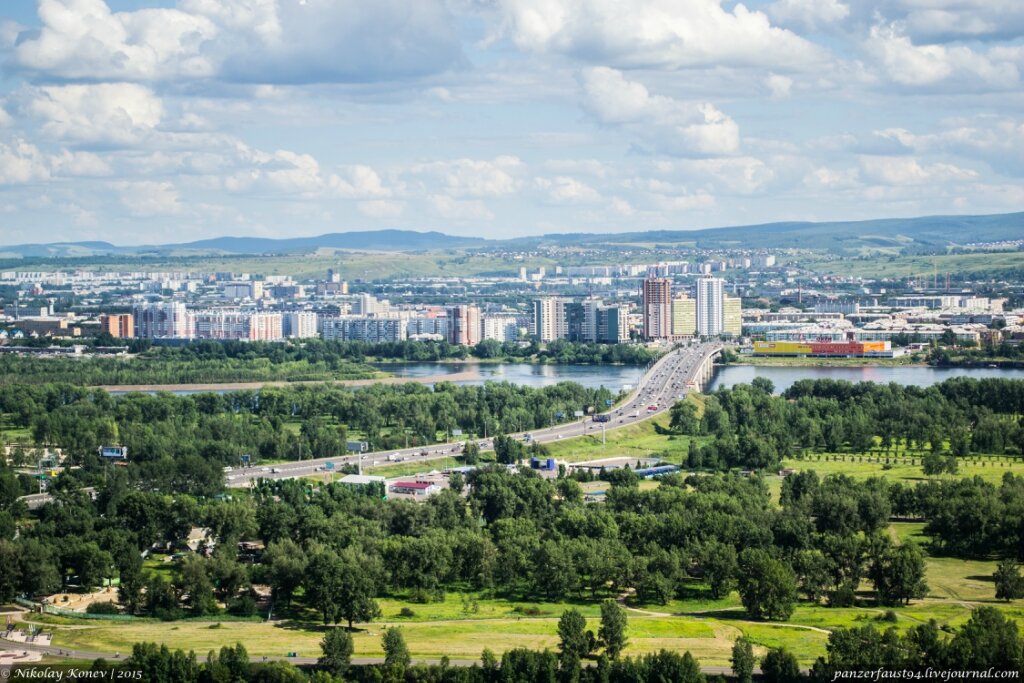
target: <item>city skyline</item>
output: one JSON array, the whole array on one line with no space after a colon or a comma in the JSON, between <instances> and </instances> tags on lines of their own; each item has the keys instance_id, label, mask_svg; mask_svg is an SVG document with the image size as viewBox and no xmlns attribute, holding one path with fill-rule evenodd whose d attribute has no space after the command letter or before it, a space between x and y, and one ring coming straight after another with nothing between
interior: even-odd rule
<instances>
[{"instance_id":1,"label":"city skyline","mask_svg":"<svg viewBox=\"0 0 1024 683\"><path fill-rule=\"evenodd\" d=\"M779 1L673 3L651 0L625 6L593 0L416 3L380 2L366 7L322 0L140 2L125 0L38 0L0 9L0 206L5 244L93 239L125 244L173 242L224 235L292 236L394 227L499 238L549 232L685 229L791 220L829 220L1010 211L1024 208L1020 71L1024 66L1024 7L1018 3L889 0L873 3Z\"/></svg>"}]
</instances>

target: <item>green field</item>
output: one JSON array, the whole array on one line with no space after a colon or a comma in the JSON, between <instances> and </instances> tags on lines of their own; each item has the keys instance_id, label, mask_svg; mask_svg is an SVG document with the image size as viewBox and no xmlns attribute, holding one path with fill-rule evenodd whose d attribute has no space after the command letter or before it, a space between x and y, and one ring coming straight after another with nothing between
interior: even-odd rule
<instances>
[{"instance_id":1,"label":"green field","mask_svg":"<svg viewBox=\"0 0 1024 683\"><path fill-rule=\"evenodd\" d=\"M711 437L667 435L657 433L655 423L667 428L668 420L666 416L658 418L645 420L639 423L619 428L607 430L603 442L600 430L596 430L591 435L558 441L545 444L554 458L568 462L579 462L594 459L624 456L633 457L648 457L657 456L676 464L681 463L688 453L689 444L691 440L703 443Z\"/></svg>"},{"instance_id":2,"label":"green field","mask_svg":"<svg viewBox=\"0 0 1024 683\"><path fill-rule=\"evenodd\" d=\"M897 457L889 457L891 463L885 464L885 454L874 453L870 457L881 462L868 462L868 457L845 454L816 454L803 459L792 458L782 460L782 466L802 470L814 470L821 476L840 473L859 479L880 476L895 481L914 483L930 479L922 471L920 455L901 455ZM1016 475L1024 475L1024 459L1006 456L995 456L978 455L958 459L959 472L955 475L942 475L942 477L978 477L998 485L1005 473L1010 472Z\"/></svg>"}]
</instances>

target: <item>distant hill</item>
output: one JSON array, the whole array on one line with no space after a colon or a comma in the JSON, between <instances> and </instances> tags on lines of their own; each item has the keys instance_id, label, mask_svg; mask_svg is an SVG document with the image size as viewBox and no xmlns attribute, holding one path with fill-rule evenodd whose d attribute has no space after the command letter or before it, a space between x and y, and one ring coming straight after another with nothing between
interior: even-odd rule
<instances>
[{"instance_id":1,"label":"distant hill","mask_svg":"<svg viewBox=\"0 0 1024 683\"><path fill-rule=\"evenodd\" d=\"M42 257L59 258L111 255L204 253L253 255L309 253L321 249L333 249L392 252L466 248L487 245L487 239L451 236L444 233L389 229L385 230L333 233L310 237L285 238L221 237L184 243L135 246L118 246L104 242L67 242L44 244L26 244L0 247L0 256Z\"/></svg>"},{"instance_id":2,"label":"distant hill","mask_svg":"<svg viewBox=\"0 0 1024 683\"><path fill-rule=\"evenodd\" d=\"M310 253L322 249L401 252L451 249L586 244L616 245L630 243L661 244L667 245L691 243L701 248L810 248L850 254L873 250L914 253L977 242L992 242L1024 238L1024 212L1016 213L974 216L945 216L842 222L792 222L693 230L668 230L625 232L612 234L566 233L501 240L453 236L438 232L422 232L398 229L333 233L310 237L283 238L221 237L184 243L125 247L102 242L66 242L47 244L28 244L0 247L0 257L57 258L146 254L228 254L245 255Z\"/></svg>"},{"instance_id":3,"label":"distant hill","mask_svg":"<svg viewBox=\"0 0 1024 683\"><path fill-rule=\"evenodd\" d=\"M693 243L700 248L798 248L825 249L843 253L859 252L865 249L892 249L908 252L930 248L955 246L978 242L992 242L1024 238L1024 212L1018 213L976 216L936 216L902 219L886 219L844 222L787 222L756 225L694 230L665 230L603 234L559 234L521 240L526 242L566 244L584 244L651 243L660 244Z\"/></svg>"}]
</instances>

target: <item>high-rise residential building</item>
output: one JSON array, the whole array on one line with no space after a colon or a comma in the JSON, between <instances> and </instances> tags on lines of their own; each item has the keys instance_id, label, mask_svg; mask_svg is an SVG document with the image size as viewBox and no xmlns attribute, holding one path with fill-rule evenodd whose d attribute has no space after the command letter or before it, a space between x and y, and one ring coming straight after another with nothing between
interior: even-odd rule
<instances>
[{"instance_id":1,"label":"high-rise residential building","mask_svg":"<svg viewBox=\"0 0 1024 683\"><path fill-rule=\"evenodd\" d=\"M742 332L742 311L740 298L725 296L723 306L723 334L728 336L737 337L741 336Z\"/></svg>"},{"instance_id":2,"label":"high-rise residential building","mask_svg":"<svg viewBox=\"0 0 1024 683\"><path fill-rule=\"evenodd\" d=\"M100 317L100 323L101 331L106 332L116 338L131 338L135 336L134 323L134 316L131 314L105 314Z\"/></svg>"},{"instance_id":3,"label":"high-rise residential building","mask_svg":"<svg viewBox=\"0 0 1024 683\"><path fill-rule=\"evenodd\" d=\"M667 278L648 278L643 281L643 314L644 334L647 339L662 339L670 337L672 333L671 324L672 320L671 311L671 280Z\"/></svg>"},{"instance_id":4,"label":"high-rise residential building","mask_svg":"<svg viewBox=\"0 0 1024 683\"><path fill-rule=\"evenodd\" d=\"M565 312L564 299L553 297L544 297L533 301L533 314L530 329L530 334L542 342L546 342L566 338L568 334L568 327Z\"/></svg>"},{"instance_id":5,"label":"high-rise residential building","mask_svg":"<svg viewBox=\"0 0 1024 683\"><path fill-rule=\"evenodd\" d=\"M371 294L366 293L362 293L358 295L353 306L353 313L364 316L377 315L384 315L390 312L390 302L387 300L379 300Z\"/></svg>"},{"instance_id":6,"label":"high-rise residential building","mask_svg":"<svg viewBox=\"0 0 1024 683\"><path fill-rule=\"evenodd\" d=\"M312 338L318 336L318 317L316 313L311 311L290 311L283 314L283 335L287 338Z\"/></svg>"},{"instance_id":7,"label":"high-rise residential building","mask_svg":"<svg viewBox=\"0 0 1024 683\"><path fill-rule=\"evenodd\" d=\"M263 298L264 294L264 283L261 281L254 280L250 281L234 282L224 284L222 288L222 295L227 299L248 299L255 300Z\"/></svg>"},{"instance_id":8,"label":"high-rise residential building","mask_svg":"<svg viewBox=\"0 0 1024 683\"><path fill-rule=\"evenodd\" d=\"M684 294L673 299L672 304L672 333L674 337L691 337L696 335L697 331L697 313L696 300Z\"/></svg>"},{"instance_id":9,"label":"high-rise residential building","mask_svg":"<svg viewBox=\"0 0 1024 683\"><path fill-rule=\"evenodd\" d=\"M340 274L336 270L332 268L328 268L326 275L326 283L341 283L341 278Z\"/></svg>"},{"instance_id":10,"label":"high-rise residential building","mask_svg":"<svg viewBox=\"0 0 1024 683\"><path fill-rule=\"evenodd\" d=\"M132 312L135 326L135 336L142 338L189 338L193 336L193 331L191 318L183 302L158 302L137 305Z\"/></svg>"},{"instance_id":11,"label":"high-rise residential building","mask_svg":"<svg viewBox=\"0 0 1024 683\"><path fill-rule=\"evenodd\" d=\"M480 309L474 305L458 305L447 308L448 326L448 343L455 344L473 346L479 343L481 339L481 330Z\"/></svg>"},{"instance_id":12,"label":"high-rise residential building","mask_svg":"<svg viewBox=\"0 0 1024 683\"><path fill-rule=\"evenodd\" d=\"M283 317L281 313L222 308L196 311L191 314L194 337L200 339L263 341L277 341L283 339Z\"/></svg>"},{"instance_id":13,"label":"high-rise residential building","mask_svg":"<svg viewBox=\"0 0 1024 683\"><path fill-rule=\"evenodd\" d=\"M489 314L483 317L482 324L482 339L487 340L493 340L503 342L516 341L519 337L520 329L526 326L518 315L501 313L499 314Z\"/></svg>"},{"instance_id":14,"label":"high-rise residential building","mask_svg":"<svg viewBox=\"0 0 1024 683\"><path fill-rule=\"evenodd\" d=\"M326 319L323 322L323 336L325 340L352 341L362 341L370 343L395 342L404 341L406 337L406 322L398 318L378 318L350 317Z\"/></svg>"},{"instance_id":15,"label":"high-rise residential building","mask_svg":"<svg viewBox=\"0 0 1024 683\"><path fill-rule=\"evenodd\" d=\"M595 342L611 344L626 342L629 338L628 308L624 306L598 306L595 313Z\"/></svg>"},{"instance_id":16,"label":"high-rise residential building","mask_svg":"<svg viewBox=\"0 0 1024 683\"><path fill-rule=\"evenodd\" d=\"M724 313L724 282L721 278L706 276L698 279L696 285L697 335L704 336L717 337L723 333Z\"/></svg>"}]
</instances>

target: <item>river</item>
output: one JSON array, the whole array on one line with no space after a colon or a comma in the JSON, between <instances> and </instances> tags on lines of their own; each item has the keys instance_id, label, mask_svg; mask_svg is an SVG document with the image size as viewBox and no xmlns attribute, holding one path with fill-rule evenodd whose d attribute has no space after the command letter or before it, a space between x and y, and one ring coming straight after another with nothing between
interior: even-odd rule
<instances>
[{"instance_id":1,"label":"river","mask_svg":"<svg viewBox=\"0 0 1024 683\"><path fill-rule=\"evenodd\" d=\"M411 362L407 363L389 363L373 364L379 369L399 377L418 378L471 373L477 375L477 379L455 382L459 384L479 385L487 381L504 381L536 387L550 386L565 381L573 381L590 388L605 387L613 391L634 386L642 375L643 366L510 363L440 362Z\"/></svg>"},{"instance_id":2,"label":"river","mask_svg":"<svg viewBox=\"0 0 1024 683\"><path fill-rule=\"evenodd\" d=\"M429 383L450 376L455 384L478 385L488 381L504 381L536 387L550 386L565 381L573 381L590 388L606 387L614 392L634 387L642 374L642 366L456 362L375 363L377 368L392 374L397 382L401 378L418 379ZM705 390L714 392L718 387L750 382L756 377L765 377L773 382L776 392L780 393L800 379L827 378L854 382L869 381L880 383L894 382L906 385L928 386L952 377L994 377L1024 380L1024 369L970 368L935 368L923 366L824 367L818 366L761 366L731 365L717 368L711 383ZM139 391L169 390L180 395L208 391L222 392L239 388L256 389L258 384L250 386L220 385L182 385L154 387L109 387L111 393L118 394ZM362 385L372 382L360 381L351 384Z\"/></svg>"},{"instance_id":3,"label":"river","mask_svg":"<svg viewBox=\"0 0 1024 683\"><path fill-rule=\"evenodd\" d=\"M710 385L706 389L709 393L721 387L750 382L756 377L765 377L773 382L776 393L780 393L797 381L803 379L825 379L844 380L854 382L869 381L877 383L896 383L904 385L929 386L954 377L1024 379L1024 369L974 368L936 368L924 366L889 366L825 367L728 365L717 369Z\"/></svg>"}]
</instances>

